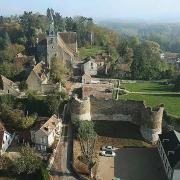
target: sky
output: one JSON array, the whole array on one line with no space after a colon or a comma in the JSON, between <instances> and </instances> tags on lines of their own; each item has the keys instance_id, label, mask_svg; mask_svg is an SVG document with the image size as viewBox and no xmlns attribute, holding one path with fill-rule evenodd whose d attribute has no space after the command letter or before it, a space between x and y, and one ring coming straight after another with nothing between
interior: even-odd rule
<instances>
[{"instance_id":1,"label":"sky","mask_svg":"<svg viewBox=\"0 0 180 180\"><path fill-rule=\"evenodd\" d=\"M25 11L29 11L38 12L45 14L47 7L52 8L56 11L60 12L64 16L73 16L80 15L89 17L93 17L95 19L128 19L151 20L176 20L180 21L180 0L0 0L0 15L13 15L17 14L17 15L21 14Z\"/></svg>"}]
</instances>

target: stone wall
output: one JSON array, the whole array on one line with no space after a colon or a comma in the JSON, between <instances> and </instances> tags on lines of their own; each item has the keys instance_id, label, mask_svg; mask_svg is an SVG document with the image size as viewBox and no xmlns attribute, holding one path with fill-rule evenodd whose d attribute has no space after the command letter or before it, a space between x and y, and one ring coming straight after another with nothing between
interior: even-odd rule
<instances>
[{"instance_id":1,"label":"stone wall","mask_svg":"<svg viewBox=\"0 0 180 180\"><path fill-rule=\"evenodd\" d=\"M140 130L142 135L146 140L150 142L154 142L158 140L158 134L160 134L162 130L162 120L164 107L160 107L158 110L154 111L150 108L145 106L143 101L125 100L113 100L95 99L97 98L91 96L90 98L85 98L87 99L81 100L77 99L77 97L73 98L71 102L71 119L74 120L93 120L122 121L128 121L137 125L140 126Z\"/></svg>"}]
</instances>

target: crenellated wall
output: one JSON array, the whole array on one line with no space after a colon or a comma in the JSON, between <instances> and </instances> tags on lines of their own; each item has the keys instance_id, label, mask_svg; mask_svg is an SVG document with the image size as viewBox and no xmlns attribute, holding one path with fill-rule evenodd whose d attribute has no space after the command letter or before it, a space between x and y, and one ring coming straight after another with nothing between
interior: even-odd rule
<instances>
[{"instance_id":1,"label":"crenellated wall","mask_svg":"<svg viewBox=\"0 0 180 180\"><path fill-rule=\"evenodd\" d=\"M92 96L89 98L81 100L76 97L73 98L71 102L71 119L74 120L93 120L122 121L128 121L135 124L140 126L140 131L142 135L146 140L150 142L154 142L158 140L158 134L160 134L162 130L162 124L163 112L164 108L160 107L158 110L154 111L149 107L145 106L143 101L125 100L115 100L109 99L111 100L98 99Z\"/></svg>"}]
</instances>

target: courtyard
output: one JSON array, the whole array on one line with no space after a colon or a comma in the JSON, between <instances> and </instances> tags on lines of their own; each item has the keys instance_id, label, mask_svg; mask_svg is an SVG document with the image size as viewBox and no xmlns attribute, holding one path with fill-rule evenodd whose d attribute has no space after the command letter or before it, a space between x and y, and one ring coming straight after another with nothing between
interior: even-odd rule
<instances>
[{"instance_id":1,"label":"courtyard","mask_svg":"<svg viewBox=\"0 0 180 180\"><path fill-rule=\"evenodd\" d=\"M99 156L99 160L97 174L97 179L100 180L115 180L120 177L120 180L166 180L166 178L162 163L161 162L158 152L156 148L123 148L116 151L116 155L114 158L110 157L105 157Z\"/></svg>"}]
</instances>

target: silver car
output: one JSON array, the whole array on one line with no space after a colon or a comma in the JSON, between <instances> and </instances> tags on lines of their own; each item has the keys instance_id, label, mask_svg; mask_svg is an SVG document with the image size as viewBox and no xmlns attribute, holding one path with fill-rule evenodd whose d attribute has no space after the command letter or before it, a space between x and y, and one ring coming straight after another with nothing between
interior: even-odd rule
<instances>
[{"instance_id":1,"label":"silver car","mask_svg":"<svg viewBox=\"0 0 180 180\"><path fill-rule=\"evenodd\" d=\"M111 151L100 151L100 155L102 156L109 157L113 157L117 154L115 152Z\"/></svg>"}]
</instances>

